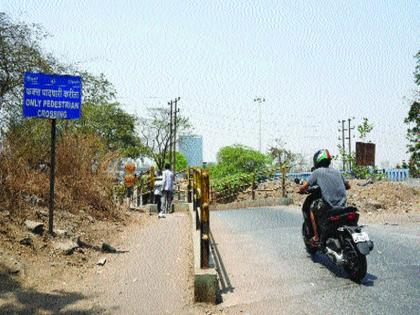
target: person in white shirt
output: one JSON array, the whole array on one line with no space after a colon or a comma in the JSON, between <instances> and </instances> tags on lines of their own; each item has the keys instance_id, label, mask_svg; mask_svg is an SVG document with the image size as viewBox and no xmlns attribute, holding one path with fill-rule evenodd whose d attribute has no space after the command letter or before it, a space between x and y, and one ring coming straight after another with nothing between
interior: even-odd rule
<instances>
[{"instance_id":1,"label":"person in white shirt","mask_svg":"<svg viewBox=\"0 0 420 315\"><path fill-rule=\"evenodd\" d=\"M173 172L171 170L170 164L166 164L165 166L165 170L163 172L163 189L162 193L163 197L163 209L159 215L161 217L171 212L171 206L173 194L174 176Z\"/></svg>"}]
</instances>

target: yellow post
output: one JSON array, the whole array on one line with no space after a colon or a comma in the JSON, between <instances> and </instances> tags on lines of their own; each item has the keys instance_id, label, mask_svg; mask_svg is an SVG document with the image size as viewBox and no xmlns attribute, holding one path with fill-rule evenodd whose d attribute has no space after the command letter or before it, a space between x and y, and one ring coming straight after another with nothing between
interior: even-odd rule
<instances>
[{"instance_id":1,"label":"yellow post","mask_svg":"<svg viewBox=\"0 0 420 315\"><path fill-rule=\"evenodd\" d=\"M188 168L187 171L188 180L187 193L187 202L190 203L192 202L192 194L191 196L192 191L192 187L191 168Z\"/></svg>"},{"instance_id":2,"label":"yellow post","mask_svg":"<svg viewBox=\"0 0 420 315\"><path fill-rule=\"evenodd\" d=\"M285 187L285 185L286 169L287 168L283 165L281 168L282 176L282 195L285 199L286 196Z\"/></svg>"},{"instance_id":3,"label":"yellow post","mask_svg":"<svg viewBox=\"0 0 420 315\"><path fill-rule=\"evenodd\" d=\"M210 233L209 202L209 176L207 170L203 170L201 174L201 208L200 206L201 212L201 223L200 221L201 231L200 233L201 237L201 268L208 268L209 264L209 253L210 249L209 246L210 242L210 238L209 233Z\"/></svg>"},{"instance_id":4,"label":"yellow post","mask_svg":"<svg viewBox=\"0 0 420 315\"><path fill-rule=\"evenodd\" d=\"M252 200L255 200L255 191L257 187L256 182L256 174L253 175L252 186Z\"/></svg>"}]
</instances>

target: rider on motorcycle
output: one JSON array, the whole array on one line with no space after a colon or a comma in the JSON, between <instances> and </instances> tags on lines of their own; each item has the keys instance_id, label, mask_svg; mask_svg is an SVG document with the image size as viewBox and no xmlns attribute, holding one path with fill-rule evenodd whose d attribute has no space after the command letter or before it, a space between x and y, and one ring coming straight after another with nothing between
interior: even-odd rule
<instances>
[{"instance_id":1,"label":"rider on motorcycle","mask_svg":"<svg viewBox=\"0 0 420 315\"><path fill-rule=\"evenodd\" d=\"M346 202L346 190L350 189L350 184L339 171L329 166L331 162L331 155L327 149L321 149L316 152L313 159L315 169L307 180L300 189L301 194L305 192L309 186L319 186L321 193L323 199L315 203L314 207L311 207L310 213L310 217L314 233L312 240L313 244L317 245L319 241L319 237L316 224L314 212L325 211L335 206L345 206Z\"/></svg>"}]
</instances>

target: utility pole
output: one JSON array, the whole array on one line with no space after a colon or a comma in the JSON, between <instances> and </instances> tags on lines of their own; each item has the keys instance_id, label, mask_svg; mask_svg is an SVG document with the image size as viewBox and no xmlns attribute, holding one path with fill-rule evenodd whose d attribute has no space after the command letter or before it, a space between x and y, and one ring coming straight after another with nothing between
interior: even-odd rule
<instances>
[{"instance_id":1,"label":"utility pole","mask_svg":"<svg viewBox=\"0 0 420 315\"><path fill-rule=\"evenodd\" d=\"M175 172L176 154L176 128L177 112L179 112L179 110L177 107L177 103L180 99L180 97L176 97L174 100L170 100L167 105L170 105L170 133L169 154L169 162L171 165L171 169Z\"/></svg>"},{"instance_id":2,"label":"utility pole","mask_svg":"<svg viewBox=\"0 0 420 315\"><path fill-rule=\"evenodd\" d=\"M254 102L258 102L259 104L259 152L263 151L262 150L261 145L261 128L262 130L261 121L261 107L263 102L265 102L265 98L257 97L255 99L254 97Z\"/></svg>"},{"instance_id":3,"label":"utility pole","mask_svg":"<svg viewBox=\"0 0 420 315\"><path fill-rule=\"evenodd\" d=\"M177 108L177 103L180 99L180 97L179 97L175 99L174 104L175 102L174 119L174 130L173 153L173 170L174 174L176 170L176 152L177 134L177 115L179 111L179 108Z\"/></svg>"},{"instance_id":4,"label":"utility pole","mask_svg":"<svg viewBox=\"0 0 420 315\"><path fill-rule=\"evenodd\" d=\"M351 156L351 130L353 130L356 128L353 126L351 126L351 120L355 118L353 116L352 118L348 118L348 144L349 156ZM352 170L351 162L349 160L349 170Z\"/></svg>"},{"instance_id":5,"label":"utility pole","mask_svg":"<svg viewBox=\"0 0 420 315\"><path fill-rule=\"evenodd\" d=\"M345 126L345 120L337 121L342 124L341 129L338 129L339 133L341 130L342 134L341 137L337 138L340 140L342 140L342 156L343 170L344 172L346 168L345 165L345 131L346 131Z\"/></svg>"},{"instance_id":6,"label":"utility pole","mask_svg":"<svg viewBox=\"0 0 420 315\"><path fill-rule=\"evenodd\" d=\"M173 102L172 99L169 103L168 101L168 105L170 105L170 122L169 127L170 127L169 144L169 162L171 165L172 161L172 127L173 123L172 119L173 115Z\"/></svg>"},{"instance_id":7,"label":"utility pole","mask_svg":"<svg viewBox=\"0 0 420 315\"><path fill-rule=\"evenodd\" d=\"M346 151L345 144L345 140L348 140L348 154L350 157L352 153L351 148L351 139L352 139L351 135L351 131L355 129L355 127L351 126L351 122L354 118L353 116L352 118L348 118L347 120L339 120L338 123L341 123L341 129L337 130L342 133L340 137L337 139L342 140L342 149L343 169L345 172L346 168L346 160L345 155ZM351 170L352 166L351 167L351 162L349 159L348 164L348 170ZM346 121L348 122L348 126L346 129L345 125ZM345 132L348 131L348 137L346 137Z\"/></svg>"}]
</instances>

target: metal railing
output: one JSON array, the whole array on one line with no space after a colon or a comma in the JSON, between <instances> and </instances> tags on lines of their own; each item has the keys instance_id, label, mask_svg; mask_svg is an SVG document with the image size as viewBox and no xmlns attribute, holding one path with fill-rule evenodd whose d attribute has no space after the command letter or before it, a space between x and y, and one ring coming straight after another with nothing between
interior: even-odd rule
<instances>
[{"instance_id":1,"label":"metal railing","mask_svg":"<svg viewBox=\"0 0 420 315\"><path fill-rule=\"evenodd\" d=\"M209 174L207 169L193 168L188 170L187 174L188 176L188 200L192 200L194 212L196 217L196 230L200 230L200 264L201 268L209 268L210 246L210 220L209 209L210 195Z\"/></svg>"},{"instance_id":2,"label":"metal railing","mask_svg":"<svg viewBox=\"0 0 420 315\"><path fill-rule=\"evenodd\" d=\"M211 199L212 203L228 203L234 201L239 193L251 193L251 199L254 200L257 198L257 192L273 192L281 189L281 196L286 198L286 179L289 173L286 173L286 167L276 167L268 170L264 173L252 173L249 175L243 175L230 180L224 180L225 189L219 189L215 186L212 187L217 189L211 189ZM278 187L274 187L271 189L267 189L259 188L259 184L266 182L272 181L275 180L280 180L282 184ZM236 183L239 179L242 183L240 184Z\"/></svg>"},{"instance_id":3,"label":"metal railing","mask_svg":"<svg viewBox=\"0 0 420 315\"><path fill-rule=\"evenodd\" d=\"M409 170L407 169L385 169L385 174L386 174L388 179L392 181L404 181L408 179L409 177Z\"/></svg>"}]
</instances>

